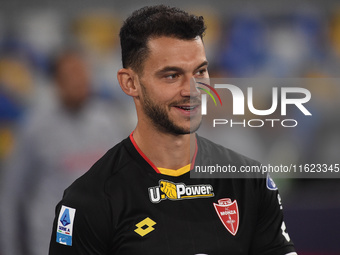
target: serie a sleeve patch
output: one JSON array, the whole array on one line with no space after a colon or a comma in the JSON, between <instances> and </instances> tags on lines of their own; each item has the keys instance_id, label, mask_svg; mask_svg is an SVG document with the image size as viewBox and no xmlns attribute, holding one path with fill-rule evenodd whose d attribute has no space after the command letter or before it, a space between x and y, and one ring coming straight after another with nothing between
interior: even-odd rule
<instances>
[{"instance_id":1,"label":"serie a sleeve patch","mask_svg":"<svg viewBox=\"0 0 340 255\"><path fill-rule=\"evenodd\" d=\"M72 236L73 226L75 215L76 209L70 207L62 206L59 214L57 227L56 240L57 243L65 245L72 246Z\"/></svg>"}]
</instances>

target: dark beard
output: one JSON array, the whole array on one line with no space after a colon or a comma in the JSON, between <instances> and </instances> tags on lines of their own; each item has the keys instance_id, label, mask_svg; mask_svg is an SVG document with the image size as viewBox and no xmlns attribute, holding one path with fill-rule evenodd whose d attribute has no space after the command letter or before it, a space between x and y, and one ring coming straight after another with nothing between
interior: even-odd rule
<instances>
[{"instance_id":1,"label":"dark beard","mask_svg":"<svg viewBox=\"0 0 340 255\"><path fill-rule=\"evenodd\" d=\"M193 133L198 130L199 126L200 126L201 122L196 126L198 127L193 127L190 125L189 129L186 129L181 127L177 125L172 121L170 119L165 109L158 105L154 104L147 94L144 84L140 84L142 89L143 96L143 100L142 105L144 110L146 114L151 120L156 127L160 130L164 132L170 133L176 135L181 135ZM180 102L182 103L186 103L190 102L190 98L184 102ZM178 104L178 102L175 103Z\"/></svg>"}]
</instances>

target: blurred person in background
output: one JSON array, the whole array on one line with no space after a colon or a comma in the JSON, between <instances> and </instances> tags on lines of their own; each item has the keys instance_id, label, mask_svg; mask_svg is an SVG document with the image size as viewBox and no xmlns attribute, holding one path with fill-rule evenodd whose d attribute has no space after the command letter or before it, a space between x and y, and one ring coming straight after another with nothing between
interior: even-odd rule
<instances>
[{"instance_id":1,"label":"blurred person in background","mask_svg":"<svg viewBox=\"0 0 340 255\"><path fill-rule=\"evenodd\" d=\"M5 164L1 187L0 211L2 226L7 230L1 234L1 255L18 255L22 254L47 255L51 224L55 205L62 194L62 190L68 186L78 177L87 171L93 163L101 157L112 145L122 138L122 130L118 122L120 120L119 113L93 96L91 89L91 77L85 61L78 52L68 50L58 55L54 62L52 70L55 86L55 97L51 98L48 106L42 105L28 114L17 135L17 142L13 153Z\"/></svg>"}]
</instances>

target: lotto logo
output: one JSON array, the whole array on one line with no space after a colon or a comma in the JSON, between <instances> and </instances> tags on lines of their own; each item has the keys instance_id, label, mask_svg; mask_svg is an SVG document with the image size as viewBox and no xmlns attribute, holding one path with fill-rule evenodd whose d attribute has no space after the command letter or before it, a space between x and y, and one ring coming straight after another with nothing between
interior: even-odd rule
<instances>
[{"instance_id":1,"label":"lotto logo","mask_svg":"<svg viewBox=\"0 0 340 255\"><path fill-rule=\"evenodd\" d=\"M135 225L138 228L134 230L136 233L143 237L154 230L156 230L152 227L157 223L148 217L143 220Z\"/></svg>"}]
</instances>

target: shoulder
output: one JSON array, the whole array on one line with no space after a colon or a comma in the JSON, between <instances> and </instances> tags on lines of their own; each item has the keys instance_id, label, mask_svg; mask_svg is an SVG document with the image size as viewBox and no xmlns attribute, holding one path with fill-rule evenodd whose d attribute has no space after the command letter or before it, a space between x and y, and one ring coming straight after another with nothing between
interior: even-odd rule
<instances>
[{"instance_id":1,"label":"shoulder","mask_svg":"<svg viewBox=\"0 0 340 255\"><path fill-rule=\"evenodd\" d=\"M127 164L131 162L131 158L128 152L125 147L126 139L125 139L119 143L112 148L95 163L87 172L72 183L65 191L63 200L69 200L73 202L81 202L83 198L87 201L93 200L97 202L99 197L106 197L106 184L110 178L116 174Z\"/></svg>"},{"instance_id":2,"label":"shoulder","mask_svg":"<svg viewBox=\"0 0 340 255\"><path fill-rule=\"evenodd\" d=\"M259 165L261 164L257 161L239 153L233 150L213 142L205 138L198 136L197 137L197 141L201 156L204 157L210 156L208 157L218 162L222 161L227 162L231 164L242 165Z\"/></svg>"}]
</instances>

